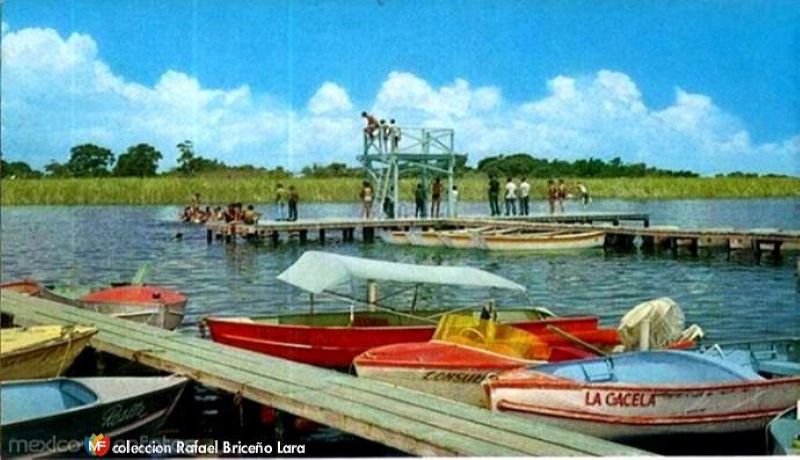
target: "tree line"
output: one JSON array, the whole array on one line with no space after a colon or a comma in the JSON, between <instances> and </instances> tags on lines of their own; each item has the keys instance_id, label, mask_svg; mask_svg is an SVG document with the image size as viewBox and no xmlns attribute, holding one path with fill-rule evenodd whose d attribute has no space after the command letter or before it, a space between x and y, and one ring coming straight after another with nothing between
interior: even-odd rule
<instances>
[{"instance_id":1,"label":"tree line","mask_svg":"<svg viewBox=\"0 0 800 460\"><path fill-rule=\"evenodd\" d=\"M539 178L568 177L595 178L636 177L698 177L697 173L686 170L672 170L650 167L643 163L625 163L618 157L605 161L597 158L579 159L574 161L552 160L534 157L526 153L517 153L482 158L475 168L467 166L467 156L458 156L455 170L456 176L476 174ZM76 177L152 177L158 175L158 165L163 156L159 150L149 144L141 143L131 146L117 157L110 149L89 143L71 147L68 161L61 163L53 161L44 166L44 171L38 171L21 161L7 162L0 157L0 174L3 178ZM270 169L248 165L230 166L219 160L206 158L197 153L191 140L186 140L176 145L178 152L177 165L160 175L179 175L188 176L219 173L238 176L246 175L265 174L288 178L294 175L281 167ZM364 168L359 166L353 167L341 162L333 162L327 165L313 164L302 168L299 175L313 178L364 177ZM727 173L727 177L760 177L755 173L737 172ZM777 177L773 173L766 177ZM716 177L725 177L724 173Z\"/></svg>"},{"instance_id":2,"label":"tree line","mask_svg":"<svg viewBox=\"0 0 800 460\"><path fill-rule=\"evenodd\" d=\"M159 163L164 157L159 150L149 144L141 143L131 146L117 157L110 149L89 143L75 146L70 149L69 159L64 164L54 160L43 167L44 171L35 170L26 163L21 161L8 162L0 158L0 176L4 178L30 178L51 177L55 178L84 177L153 177L157 175ZM250 165L230 166L219 160L206 158L196 153L192 140L186 140L176 145L178 152L177 165L161 175L180 175L189 176L222 172L240 175L268 173L287 177L291 175L281 167L271 170Z\"/></svg>"}]
</instances>

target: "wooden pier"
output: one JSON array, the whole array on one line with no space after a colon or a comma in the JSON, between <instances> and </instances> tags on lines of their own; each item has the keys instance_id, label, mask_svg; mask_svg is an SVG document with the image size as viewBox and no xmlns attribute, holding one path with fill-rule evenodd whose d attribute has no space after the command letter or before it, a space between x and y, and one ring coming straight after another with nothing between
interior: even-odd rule
<instances>
[{"instance_id":1,"label":"wooden pier","mask_svg":"<svg viewBox=\"0 0 800 460\"><path fill-rule=\"evenodd\" d=\"M96 349L167 372L185 375L204 385L219 388L244 398L264 404L415 455L426 456L462 455L467 456L601 456L648 455L647 452L549 426L377 382L226 346L178 332L172 332L8 291L0 291L0 306L4 314L13 316L15 323L25 326L37 324L80 324L96 327L99 331L89 344Z\"/></svg>"},{"instance_id":2,"label":"wooden pier","mask_svg":"<svg viewBox=\"0 0 800 460\"><path fill-rule=\"evenodd\" d=\"M520 216L492 219L485 217L427 218L367 219L345 219L337 218L315 219L306 219L295 221L269 221L253 225L237 223L211 222L206 225L207 242L213 241L215 237L230 242L235 242L237 237L267 241L278 244L281 235L297 235L301 243L308 242L309 235L317 234L317 241L324 243L330 234L340 234L343 242L354 242L356 233L361 234L363 241L373 241L377 230L408 230L414 228L462 228L478 226L488 221L508 226L508 222L526 223L591 224L602 222L618 225L622 222L641 222L644 227L649 226L649 215L645 213L573 213L565 214Z\"/></svg>"},{"instance_id":3,"label":"wooden pier","mask_svg":"<svg viewBox=\"0 0 800 460\"><path fill-rule=\"evenodd\" d=\"M365 242L374 241L377 231L391 230L430 229L458 229L482 227L513 228L548 231L573 230L598 230L606 233L605 248L623 251L634 250L637 238L644 251L669 251L676 255L680 249L696 257L702 248L723 248L729 251L742 250L751 251L756 261L760 261L763 254L771 254L774 260L780 259L782 249L800 250L800 231L775 229L693 228L681 228L674 226L651 226L649 214L643 213L576 213L572 214L540 215L492 218L483 216L475 217L444 218L356 219L317 219L293 221L272 221L254 225L246 225L238 223L210 223L206 226L207 240L210 244L214 239L223 239L227 242L235 242L237 238L270 242L275 246L282 240L295 235L301 244L307 243L313 234L317 242L324 244L330 235L340 235L343 242L354 242L358 233Z\"/></svg>"}]
</instances>

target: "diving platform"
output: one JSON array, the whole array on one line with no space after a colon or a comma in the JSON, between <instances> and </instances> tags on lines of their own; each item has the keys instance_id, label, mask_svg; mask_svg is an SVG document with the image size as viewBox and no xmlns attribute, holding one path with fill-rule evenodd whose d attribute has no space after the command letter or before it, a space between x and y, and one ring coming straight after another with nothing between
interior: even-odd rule
<instances>
[{"instance_id":1,"label":"diving platform","mask_svg":"<svg viewBox=\"0 0 800 460\"><path fill-rule=\"evenodd\" d=\"M597 456L650 455L644 451L550 426L382 383L227 346L181 332L169 331L4 290L0 294L2 314L13 316L14 323L24 326L40 324L78 324L92 326L99 330L89 344L95 349L166 372L184 375L200 383L340 430L417 456Z\"/></svg>"}]
</instances>

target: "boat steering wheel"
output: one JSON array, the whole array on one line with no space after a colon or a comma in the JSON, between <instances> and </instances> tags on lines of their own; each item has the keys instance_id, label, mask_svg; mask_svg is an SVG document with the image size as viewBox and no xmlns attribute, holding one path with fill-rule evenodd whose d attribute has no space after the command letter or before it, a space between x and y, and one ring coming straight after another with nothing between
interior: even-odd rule
<instances>
[{"instance_id":1,"label":"boat steering wheel","mask_svg":"<svg viewBox=\"0 0 800 460\"><path fill-rule=\"evenodd\" d=\"M485 343L486 339L483 333L474 328L465 328L458 334L461 336L468 339L472 339L477 338L481 342Z\"/></svg>"}]
</instances>

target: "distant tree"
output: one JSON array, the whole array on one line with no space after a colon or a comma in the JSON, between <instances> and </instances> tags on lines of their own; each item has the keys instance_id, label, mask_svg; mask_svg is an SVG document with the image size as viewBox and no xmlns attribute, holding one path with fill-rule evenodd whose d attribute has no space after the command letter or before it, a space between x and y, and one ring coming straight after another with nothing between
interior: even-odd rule
<instances>
[{"instance_id":1,"label":"distant tree","mask_svg":"<svg viewBox=\"0 0 800 460\"><path fill-rule=\"evenodd\" d=\"M179 151L179 155L177 160L178 164L177 171L190 176L194 171L192 169L195 157L193 142L190 140L186 140L176 145Z\"/></svg>"},{"instance_id":2,"label":"distant tree","mask_svg":"<svg viewBox=\"0 0 800 460\"><path fill-rule=\"evenodd\" d=\"M118 157L113 173L116 176L127 176L142 177L155 176L157 171L158 163L162 158L162 154L152 146L144 143L137 144L139 145L129 147L126 152Z\"/></svg>"},{"instance_id":3,"label":"distant tree","mask_svg":"<svg viewBox=\"0 0 800 460\"><path fill-rule=\"evenodd\" d=\"M21 161L11 162L7 162L4 160L0 159L0 177L5 178L32 178L41 177L42 173L33 169L26 163Z\"/></svg>"},{"instance_id":4,"label":"distant tree","mask_svg":"<svg viewBox=\"0 0 800 460\"><path fill-rule=\"evenodd\" d=\"M44 169L47 176L52 177L58 178L67 177L72 177L72 173L69 167L65 164L58 163L57 161L53 160L45 166Z\"/></svg>"},{"instance_id":5,"label":"distant tree","mask_svg":"<svg viewBox=\"0 0 800 460\"><path fill-rule=\"evenodd\" d=\"M74 177L101 177L110 175L110 169L114 161L114 154L108 149L91 144L84 144L73 147L70 151L70 158L66 165Z\"/></svg>"}]
</instances>

